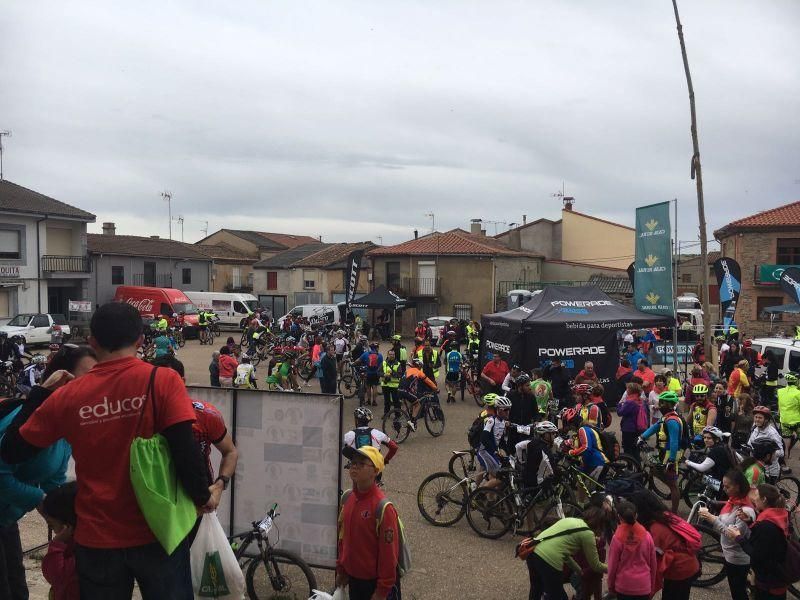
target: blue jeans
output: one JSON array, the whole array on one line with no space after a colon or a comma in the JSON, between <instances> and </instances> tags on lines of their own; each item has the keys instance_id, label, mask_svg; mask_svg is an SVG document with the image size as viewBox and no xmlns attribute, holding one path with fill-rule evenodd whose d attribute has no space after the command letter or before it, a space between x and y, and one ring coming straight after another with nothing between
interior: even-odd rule
<instances>
[{"instance_id":1,"label":"blue jeans","mask_svg":"<svg viewBox=\"0 0 800 600\"><path fill-rule=\"evenodd\" d=\"M133 590L134 580L138 583L143 600L193 600L193 594L189 554L189 542L186 538L169 557L159 543L120 549L108 549L92 548L76 545L75 552L80 589L81 600L130 600Z\"/></svg>"}]
</instances>

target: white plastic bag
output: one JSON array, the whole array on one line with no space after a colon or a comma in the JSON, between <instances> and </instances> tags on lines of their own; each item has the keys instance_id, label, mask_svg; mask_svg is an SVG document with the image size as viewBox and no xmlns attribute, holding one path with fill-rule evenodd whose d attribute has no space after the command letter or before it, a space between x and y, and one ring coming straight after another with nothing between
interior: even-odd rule
<instances>
[{"instance_id":1,"label":"white plastic bag","mask_svg":"<svg viewBox=\"0 0 800 600\"><path fill-rule=\"evenodd\" d=\"M343 587L337 587L333 594L334 595L318 590L312 590L313 594L309 600L346 600L346 596Z\"/></svg>"},{"instance_id":2,"label":"white plastic bag","mask_svg":"<svg viewBox=\"0 0 800 600\"><path fill-rule=\"evenodd\" d=\"M196 537L191 547L190 561L194 594L196 599L204 600L210 598L225 600L243 600L245 591L245 582L243 574L223 529L215 513L205 513L202 518Z\"/></svg>"}]
</instances>

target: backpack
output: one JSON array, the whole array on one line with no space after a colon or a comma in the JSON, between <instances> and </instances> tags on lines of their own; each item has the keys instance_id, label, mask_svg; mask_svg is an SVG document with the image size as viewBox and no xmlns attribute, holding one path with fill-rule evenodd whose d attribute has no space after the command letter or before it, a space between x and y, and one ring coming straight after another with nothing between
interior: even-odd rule
<instances>
[{"instance_id":1,"label":"backpack","mask_svg":"<svg viewBox=\"0 0 800 600\"><path fill-rule=\"evenodd\" d=\"M378 354L373 352L369 354L368 359L368 368L373 371L378 369Z\"/></svg>"},{"instance_id":2,"label":"backpack","mask_svg":"<svg viewBox=\"0 0 800 600\"><path fill-rule=\"evenodd\" d=\"M593 426L587 426L596 434L596 440L599 441L600 449L605 456L610 461L614 461L618 459L620 454L620 446L616 436L613 432L607 431L601 431Z\"/></svg>"},{"instance_id":3,"label":"backpack","mask_svg":"<svg viewBox=\"0 0 800 600\"><path fill-rule=\"evenodd\" d=\"M399 537L398 570L401 577L408 573L412 567L411 553L406 538L404 530L404 525L398 513L398 531ZM385 497L379 501L376 507L376 538L378 535L386 507L393 504L389 499ZM341 497L341 508L339 512L339 527L341 528L343 516L343 506L353 490L345 490Z\"/></svg>"},{"instance_id":4,"label":"backpack","mask_svg":"<svg viewBox=\"0 0 800 600\"><path fill-rule=\"evenodd\" d=\"M354 439L355 448L360 448L364 446L372 446L372 433L371 435L372 428L368 427L358 427L354 429L355 438Z\"/></svg>"},{"instance_id":5,"label":"backpack","mask_svg":"<svg viewBox=\"0 0 800 600\"><path fill-rule=\"evenodd\" d=\"M629 478L619 478L606 481L605 490L606 494L624 498L629 498L642 491L645 489L641 482L637 479Z\"/></svg>"},{"instance_id":6,"label":"backpack","mask_svg":"<svg viewBox=\"0 0 800 600\"><path fill-rule=\"evenodd\" d=\"M636 426L639 433L644 432L649 426L649 415L648 406L646 402L642 400L640 408L637 414L636 421Z\"/></svg>"},{"instance_id":7,"label":"backpack","mask_svg":"<svg viewBox=\"0 0 800 600\"><path fill-rule=\"evenodd\" d=\"M578 527L559 532L543 538L530 537L525 539L516 546L515 551L515 556L522 560L526 560L528 556L532 553L540 542L584 531L590 531L590 527Z\"/></svg>"},{"instance_id":8,"label":"backpack","mask_svg":"<svg viewBox=\"0 0 800 600\"><path fill-rule=\"evenodd\" d=\"M675 412L665 416L662 422L662 427L664 430L665 436L669 436L666 427L666 423L668 419L676 419L680 422L681 428L681 437L679 441L679 449L686 450L690 445L690 441L692 437L692 434L688 424L683 418L682 416Z\"/></svg>"},{"instance_id":9,"label":"backpack","mask_svg":"<svg viewBox=\"0 0 800 600\"><path fill-rule=\"evenodd\" d=\"M788 585L795 583L800 580L800 543L791 535L787 540L787 545L785 558L781 567L781 573L783 581Z\"/></svg>"},{"instance_id":10,"label":"backpack","mask_svg":"<svg viewBox=\"0 0 800 600\"><path fill-rule=\"evenodd\" d=\"M472 423L467 432L467 437L470 447L477 449L480 444L481 435L484 428L484 419L482 416L478 416Z\"/></svg>"},{"instance_id":11,"label":"backpack","mask_svg":"<svg viewBox=\"0 0 800 600\"><path fill-rule=\"evenodd\" d=\"M610 427L613 421L612 413L609 410L607 405L604 401L596 404L598 405L600 411L604 428L607 429Z\"/></svg>"},{"instance_id":12,"label":"backpack","mask_svg":"<svg viewBox=\"0 0 800 600\"><path fill-rule=\"evenodd\" d=\"M411 395L416 396L417 394L418 381L417 377L409 377L403 376L400 381L399 385L399 389Z\"/></svg>"},{"instance_id":13,"label":"backpack","mask_svg":"<svg viewBox=\"0 0 800 600\"><path fill-rule=\"evenodd\" d=\"M689 553L695 554L700 550L702 543L702 537L699 531L689 523L674 513L669 513L669 526L671 530L683 540Z\"/></svg>"}]
</instances>

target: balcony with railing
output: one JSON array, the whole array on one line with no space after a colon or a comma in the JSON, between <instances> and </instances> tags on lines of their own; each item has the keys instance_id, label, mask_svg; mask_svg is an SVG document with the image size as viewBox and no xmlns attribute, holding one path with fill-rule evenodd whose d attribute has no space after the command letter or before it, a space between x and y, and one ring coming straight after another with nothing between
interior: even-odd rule
<instances>
[{"instance_id":1,"label":"balcony with railing","mask_svg":"<svg viewBox=\"0 0 800 600\"><path fill-rule=\"evenodd\" d=\"M49 276L53 274L87 274L91 272L91 262L88 256L69 256L43 255L41 258L41 269L45 276Z\"/></svg>"},{"instance_id":2,"label":"balcony with railing","mask_svg":"<svg viewBox=\"0 0 800 600\"><path fill-rule=\"evenodd\" d=\"M133 276L133 285L138 286L142 286L168 288L172 288L172 274L168 273L162 274L136 273Z\"/></svg>"},{"instance_id":3,"label":"balcony with railing","mask_svg":"<svg viewBox=\"0 0 800 600\"><path fill-rule=\"evenodd\" d=\"M400 295L410 298L439 297L440 293L441 278L436 277L426 278L404 277L400 286Z\"/></svg>"}]
</instances>

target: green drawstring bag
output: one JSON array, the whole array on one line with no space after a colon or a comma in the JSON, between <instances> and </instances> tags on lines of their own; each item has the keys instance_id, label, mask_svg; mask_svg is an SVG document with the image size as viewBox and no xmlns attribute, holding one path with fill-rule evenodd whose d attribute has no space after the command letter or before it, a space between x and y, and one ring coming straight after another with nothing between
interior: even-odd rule
<instances>
[{"instance_id":1,"label":"green drawstring bag","mask_svg":"<svg viewBox=\"0 0 800 600\"><path fill-rule=\"evenodd\" d=\"M195 524L197 517L195 505L178 481L176 469L167 440L160 434L153 433L151 438L142 437L142 417L149 401L152 408L154 427L156 422L155 400L153 390L157 366L152 371L136 430L136 436L131 443L130 452L130 479L141 511L149 527L169 556L185 538Z\"/></svg>"}]
</instances>

